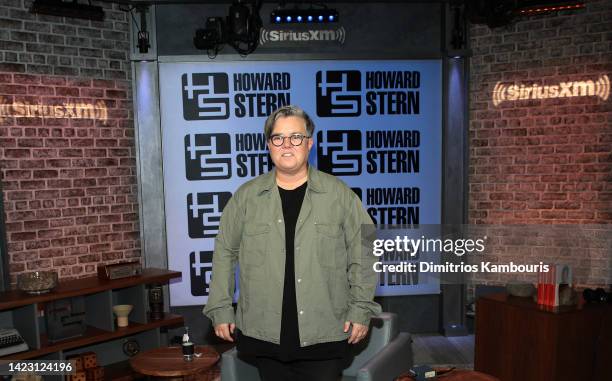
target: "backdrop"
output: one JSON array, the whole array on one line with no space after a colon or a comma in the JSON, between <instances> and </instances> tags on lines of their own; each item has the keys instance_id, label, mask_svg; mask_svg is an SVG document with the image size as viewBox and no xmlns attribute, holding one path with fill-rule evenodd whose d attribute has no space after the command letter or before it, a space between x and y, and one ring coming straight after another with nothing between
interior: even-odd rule
<instances>
[{"instance_id":1,"label":"backdrop","mask_svg":"<svg viewBox=\"0 0 612 381\"><path fill-rule=\"evenodd\" d=\"M215 237L223 208L236 189L246 181L270 170L273 166L267 152L263 129L265 118L278 107L289 104L299 105L310 114L316 124L315 143L309 161L321 170L339 176L358 194L376 225L401 224L439 224L441 216L441 157L442 84L440 60L346 61L330 61L175 63L160 63L160 84L164 186L169 269L183 272L183 281L170 286L171 306L206 304ZM376 295L422 294L439 292L439 281L434 278L381 273Z\"/></svg>"}]
</instances>

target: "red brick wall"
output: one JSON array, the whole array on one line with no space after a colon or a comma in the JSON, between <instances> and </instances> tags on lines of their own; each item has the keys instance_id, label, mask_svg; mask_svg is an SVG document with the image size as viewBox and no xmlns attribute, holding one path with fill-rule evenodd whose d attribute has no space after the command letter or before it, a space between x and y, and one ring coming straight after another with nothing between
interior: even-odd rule
<instances>
[{"instance_id":1,"label":"red brick wall","mask_svg":"<svg viewBox=\"0 0 612 381\"><path fill-rule=\"evenodd\" d=\"M0 3L0 172L5 212L10 273L13 284L18 273L44 269L57 269L61 278L81 277L95 273L97 264L123 261L140 257L140 250L134 134L132 113L129 52L129 15L116 4L93 2L103 7L106 14L105 20L100 22L80 19L31 14L29 10L32 0L5 0ZM91 115L80 115L71 105L79 103L93 104L106 111ZM43 111L25 112L24 104L43 106ZM57 111L46 106L60 106Z\"/></svg>"},{"instance_id":2,"label":"red brick wall","mask_svg":"<svg viewBox=\"0 0 612 381\"><path fill-rule=\"evenodd\" d=\"M26 271L55 268L63 278L95 273L98 262L111 262L139 256L139 235L134 143L134 132L130 115L131 104L128 100L125 83L116 81L0 73L0 104L15 106L4 106L0 132L0 152L11 275ZM20 103L34 105L62 105L71 102L96 104L101 108L97 119L66 117L6 117L19 111Z\"/></svg>"},{"instance_id":3,"label":"red brick wall","mask_svg":"<svg viewBox=\"0 0 612 381\"><path fill-rule=\"evenodd\" d=\"M612 95L606 100L594 96L535 100L513 100L494 105L493 94L496 84L513 85L557 85L561 82L596 80L605 74L612 79L612 0L586 1L586 9L520 18L508 26L491 29L484 25L471 26L470 99L470 131L469 222L475 224L612 224ZM577 239L565 239L537 226L532 226L527 234L510 229L491 241L487 260L520 263L569 263L574 267L575 282L581 285L602 285L612 283L610 249L612 229L579 232ZM471 278L476 283L504 283L513 278L536 282L535 276L494 274L479 274ZM579 230L568 227L567 233Z\"/></svg>"},{"instance_id":4,"label":"red brick wall","mask_svg":"<svg viewBox=\"0 0 612 381\"><path fill-rule=\"evenodd\" d=\"M496 83L553 85L568 81L593 80L605 74L612 78L612 0L600 1L589 1L585 10L565 12L522 18L509 26L493 29L480 25L471 27L471 46L474 54L471 60L470 117L470 134L469 223L525 223L548 224L586 223L612 223L612 96L606 101L596 97L586 97L507 101L497 106L493 105L492 94Z\"/></svg>"}]
</instances>

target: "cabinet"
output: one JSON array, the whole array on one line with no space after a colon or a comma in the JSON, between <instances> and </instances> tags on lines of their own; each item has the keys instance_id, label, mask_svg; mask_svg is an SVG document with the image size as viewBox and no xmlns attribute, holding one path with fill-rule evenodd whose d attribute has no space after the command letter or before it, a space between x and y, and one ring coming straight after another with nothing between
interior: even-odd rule
<instances>
[{"instance_id":1,"label":"cabinet","mask_svg":"<svg viewBox=\"0 0 612 381\"><path fill-rule=\"evenodd\" d=\"M539 306L528 298L513 297L503 294L495 294L481 297L477 301L476 315L475 370L490 374L504 381L522 380L520 381L612 380L612 369L609 365L612 354L612 304L589 304L578 307L559 307L552 310Z\"/></svg>"},{"instance_id":2,"label":"cabinet","mask_svg":"<svg viewBox=\"0 0 612 381\"><path fill-rule=\"evenodd\" d=\"M150 268L146 268L141 275L115 280L103 280L96 277L92 277L60 282L50 293L39 295L29 295L21 291L16 290L0 293L0 327L15 327L20 333L31 350L0 357L0 360L12 359L17 360L33 359L46 360L63 360L70 355L91 350L97 353L98 364L104 366L128 359L121 348L127 339L137 339L141 351L161 346L162 342L162 330L166 327L184 325L182 316L165 313L162 320L151 320L148 315L148 298L147 285L168 283L170 279L181 277L181 273L172 271ZM85 320L87 327L84 335L51 343L47 337L44 317L40 316L45 302L83 295L85 303ZM120 328L116 326L116 321L111 307L118 304L131 304L135 306L129 316L129 326Z\"/></svg>"}]
</instances>

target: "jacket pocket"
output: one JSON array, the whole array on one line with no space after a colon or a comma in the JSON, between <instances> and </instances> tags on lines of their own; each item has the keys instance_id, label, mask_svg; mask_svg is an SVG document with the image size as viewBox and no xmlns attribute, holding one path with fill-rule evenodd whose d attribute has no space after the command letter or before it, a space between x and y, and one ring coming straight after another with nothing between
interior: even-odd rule
<instances>
[{"instance_id":1,"label":"jacket pocket","mask_svg":"<svg viewBox=\"0 0 612 381\"><path fill-rule=\"evenodd\" d=\"M265 259L268 247L269 235L271 228L270 224L264 223L251 222L245 224L241 250L242 256L241 260L243 265L257 266L262 265Z\"/></svg>"},{"instance_id":2,"label":"jacket pocket","mask_svg":"<svg viewBox=\"0 0 612 381\"><path fill-rule=\"evenodd\" d=\"M321 267L326 269L333 270L343 262L335 259L336 257L343 256L345 251L344 244L343 230L341 224L330 224L316 223L315 226L317 234L317 249L318 257Z\"/></svg>"},{"instance_id":3,"label":"jacket pocket","mask_svg":"<svg viewBox=\"0 0 612 381\"><path fill-rule=\"evenodd\" d=\"M339 224L331 224L315 223L315 226L318 234L328 237L335 238L340 237L340 236L342 232L342 226Z\"/></svg>"}]
</instances>

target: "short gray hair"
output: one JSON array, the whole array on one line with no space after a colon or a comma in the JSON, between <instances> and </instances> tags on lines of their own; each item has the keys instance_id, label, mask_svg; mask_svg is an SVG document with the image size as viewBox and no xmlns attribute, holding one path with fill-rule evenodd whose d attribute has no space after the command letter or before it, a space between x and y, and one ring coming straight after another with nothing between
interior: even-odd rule
<instances>
[{"instance_id":1,"label":"short gray hair","mask_svg":"<svg viewBox=\"0 0 612 381\"><path fill-rule=\"evenodd\" d=\"M275 122L280 118L293 116L301 118L305 121L305 127L308 137L314 136L313 135L315 128L314 123L307 113L299 107L294 105L288 105L279 108L269 115L265 123L264 128L264 134L267 141L269 139L274 127Z\"/></svg>"}]
</instances>

